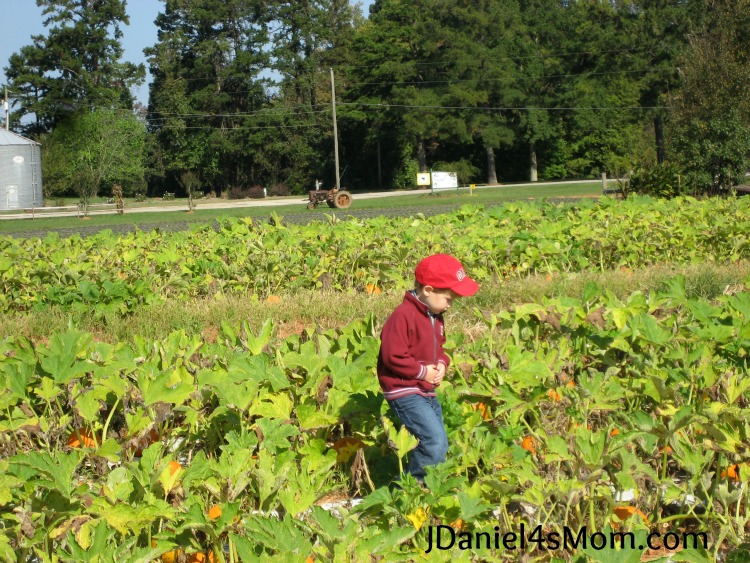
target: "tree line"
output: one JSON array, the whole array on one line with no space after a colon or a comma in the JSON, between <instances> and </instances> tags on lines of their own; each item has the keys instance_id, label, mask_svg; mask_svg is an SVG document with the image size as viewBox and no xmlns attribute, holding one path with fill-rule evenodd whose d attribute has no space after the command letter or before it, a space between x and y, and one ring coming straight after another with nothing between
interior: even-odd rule
<instances>
[{"instance_id":1,"label":"tree line","mask_svg":"<svg viewBox=\"0 0 750 563\"><path fill-rule=\"evenodd\" d=\"M750 20L750 0L375 0L367 18L347 0L164 0L156 22L159 40L145 51L152 79L147 107L135 104L131 89L145 80L146 67L123 61L122 26L129 24L125 0L36 0L43 8L46 32L12 55L5 70L13 100L12 128L42 143L44 185L47 195L109 193L115 186L126 194L207 191L243 195L266 188L271 194L304 193L319 179L328 188L335 180L331 74L334 78L342 186L367 189L414 186L418 172L432 169L458 172L461 183L487 183L632 174L637 187L665 192L712 193L741 182L750 162L750 45L745 36Z\"/></svg>"}]
</instances>

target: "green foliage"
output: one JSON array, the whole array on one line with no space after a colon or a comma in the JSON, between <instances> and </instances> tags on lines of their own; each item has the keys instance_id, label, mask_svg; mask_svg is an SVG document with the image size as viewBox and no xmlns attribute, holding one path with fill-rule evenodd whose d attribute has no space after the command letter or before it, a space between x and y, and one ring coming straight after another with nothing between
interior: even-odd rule
<instances>
[{"instance_id":1,"label":"green foliage","mask_svg":"<svg viewBox=\"0 0 750 563\"><path fill-rule=\"evenodd\" d=\"M420 170L435 168L435 163L462 163L461 176L479 181L478 165L488 181L527 179L529 172L548 178L618 175L633 168L633 163L671 160L679 164L693 193L724 191L747 170L750 139L750 106L746 97L750 56L745 39L750 1L690 0L679 2L559 2L555 0L515 0L511 2L382 0L373 3L367 20L346 0L262 3L254 0L202 0L196 3L166 2L157 22L159 41L147 52L153 80L148 109L151 192L174 192L184 171L197 171L205 187L217 193L241 186L286 184L292 193L304 193L318 179L331 186L334 178L330 70L336 75L341 166L347 186L412 187L415 156ZM94 4L76 0L41 0L49 30L11 57L8 75L18 109L12 113L14 124L40 138L70 117L97 108L129 108L132 102L128 88L142 79L143 69L121 62L120 27L128 22L123 0L103 0ZM47 163L48 195L70 193L72 184L59 182L68 161L56 159ZM53 152L63 154L52 137L44 138ZM143 189L123 185L126 193Z\"/></svg>"},{"instance_id":2,"label":"green foliage","mask_svg":"<svg viewBox=\"0 0 750 563\"><path fill-rule=\"evenodd\" d=\"M459 185L465 185L473 182L479 178L481 170L469 161L464 159L454 162L435 162L432 169L439 171L453 172L457 173Z\"/></svg>"},{"instance_id":3,"label":"green foliage","mask_svg":"<svg viewBox=\"0 0 750 563\"><path fill-rule=\"evenodd\" d=\"M406 219L381 217L365 223L357 221L314 222L308 225L285 225L281 219L256 223L250 218L221 220L217 229L205 224L190 231L167 233L139 231L120 238L108 230L91 236L61 239L52 233L43 240L0 237L0 308L11 311L29 311L55 305L70 311L87 311L101 317L133 311L142 305L174 299L240 294L263 298L281 291L328 289L365 292L369 283L390 291L407 289L414 267L426 249L458 255L480 283L496 279L519 278L541 273L601 271L648 266L660 260L682 265L697 262L732 262L750 257L747 241L748 222L743 219L750 208L750 198L697 200L683 196L668 200L634 197L621 201L605 199L557 206L549 203L518 202L490 208L466 206L455 213ZM318 240L315 253L311 253L303 241Z\"/></svg>"},{"instance_id":4,"label":"green foliage","mask_svg":"<svg viewBox=\"0 0 750 563\"><path fill-rule=\"evenodd\" d=\"M76 114L58 125L51 135L49 144L43 156L43 171L45 182L49 184L49 193L64 193L72 187L81 198L85 205L104 188L110 188L115 184L121 185L126 193L131 193L142 183L144 172L145 126L130 113L111 110L97 110Z\"/></svg>"},{"instance_id":5,"label":"green foliage","mask_svg":"<svg viewBox=\"0 0 750 563\"><path fill-rule=\"evenodd\" d=\"M647 195L656 197L671 198L687 193L686 184L680 173L680 169L674 164L670 162L661 164L657 164L637 168L630 177L626 187L627 194Z\"/></svg>"},{"instance_id":6,"label":"green foliage","mask_svg":"<svg viewBox=\"0 0 750 563\"><path fill-rule=\"evenodd\" d=\"M685 172L685 181L696 194L713 194L722 192L726 193L733 186L743 182L746 171L750 168L750 120L743 120L734 108L723 115L707 121L691 120L682 122L675 126L674 146L681 166Z\"/></svg>"},{"instance_id":7,"label":"green foliage","mask_svg":"<svg viewBox=\"0 0 750 563\"><path fill-rule=\"evenodd\" d=\"M401 152L401 164L394 175L393 182L393 187L399 189L404 189L415 188L417 181L417 176L420 171L419 164L413 153L413 148L407 145L404 145Z\"/></svg>"},{"instance_id":8,"label":"green foliage","mask_svg":"<svg viewBox=\"0 0 750 563\"><path fill-rule=\"evenodd\" d=\"M684 170L692 188L699 193L713 193L724 191L741 182L750 165L750 106L747 95L747 88L750 83L750 49L746 40L746 33L750 20L750 1L727 2L712 0L707 3L710 9L705 11L704 23L692 40L692 49L680 66L685 77L683 87L672 95L673 111L673 139L676 158Z\"/></svg>"},{"instance_id":9,"label":"green foliage","mask_svg":"<svg viewBox=\"0 0 750 563\"><path fill-rule=\"evenodd\" d=\"M37 5L41 7L48 33L33 37L33 44L22 48L11 56L7 73L10 87L14 95L14 103L20 107L14 114L14 120L20 121L23 116L34 115L35 119L19 126L29 135L36 136L52 130L73 112L84 112L98 108L114 108L130 110L133 102L130 88L143 82L145 75L144 66L120 61L123 54L121 26L129 23L124 0L101 0L94 3L82 0L38 0Z\"/></svg>"},{"instance_id":10,"label":"green foliage","mask_svg":"<svg viewBox=\"0 0 750 563\"><path fill-rule=\"evenodd\" d=\"M504 309L476 310L476 322L485 329L469 338L451 335L446 345L452 361L440 394L450 447L447 462L427 469L426 489L406 475L395 490L389 487L416 440L384 419L375 370L379 345L375 318L364 319L335 330L309 329L282 339L270 319L258 332L226 324L213 336L175 332L155 342L139 336L113 346L98 342L89 334L70 330L38 344L16 336L0 342L0 432L2 436L0 553L22 559L66 555L77 561L107 556L119 560L151 559L180 548L185 555L209 549L255 558L336 560L341 551L358 554L355 560L417 558L428 548L428 525L443 525L468 533L490 530L533 532L540 516L548 518L549 531L589 529L589 533L621 525L639 538L655 527L673 530L673 521L699 517L708 545L680 551L690 561L711 561L727 547L739 546L732 558L740 560L748 520L744 444L748 431L748 382L741 376L747 369L749 298L741 292L709 301L688 296L684 278L674 277L660 291L617 298L592 283L580 293ZM475 543L466 551L455 545L444 556L514 562L518 554ZM551 550L527 536L528 556L546 560ZM640 560L645 549L608 552L619 560ZM586 557L600 551L569 547L561 556ZM357 506L345 501L332 509L327 498L359 496ZM616 507L642 511L622 522ZM77 445L80 436L97 436L96 442ZM618 500L626 493L636 498L628 503ZM531 434L534 447L520 447ZM375 481L366 485L365 470Z\"/></svg>"}]
</instances>

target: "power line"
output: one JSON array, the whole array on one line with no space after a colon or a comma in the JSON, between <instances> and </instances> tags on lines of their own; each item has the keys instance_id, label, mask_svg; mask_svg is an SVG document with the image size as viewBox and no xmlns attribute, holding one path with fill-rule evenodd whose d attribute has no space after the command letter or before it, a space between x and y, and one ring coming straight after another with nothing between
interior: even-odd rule
<instances>
[{"instance_id":1,"label":"power line","mask_svg":"<svg viewBox=\"0 0 750 563\"><path fill-rule=\"evenodd\" d=\"M652 72L654 69L645 69L643 70L627 70L600 72L585 72L569 74L546 75L532 76L521 76L510 78L499 78L495 79L489 78L476 78L449 80L408 81L348 83L346 87L370 85L421 85L444 84L449 84L469 82L499 82L508 81L548 79L553 78L566 78L582 76L603 76L621 74L635 74ZM676 70L676 67L658 69L661 70Z\"/></svg>"},{"instance_id":2,"label":"power line","mask_svg":"<svg viewBox=\"0 0 750 563\"><path fill-rule=\"evenodd\" d=\"M492 62L503 60L517 61L533 59L562 58L580 55L596 55L620 53L629 53L648 52L647 48L628 48L626 49L621 49L590 51L566 52L553 52L544 54L524 55L514 56L510 55L493 57ZM404 64L411 64L415 66L426 66L456 64L467 62L483 64L490 61L483 59L467 59L465 60L459 59L454 61L438 61L424 62L400 61ZM337 68L365 69L382 67L382 64L364 65L343 65Z\"/></svg>"},{"instance_id":3,"label":"power line","mask_svg":"<svg viewBox=\"0 0 750 563\"><path fill-rule=\"evenodd\" d=\"M159 126L160 129L179 129L183 130L190 129L210 129L228 131L228 132L238 130L254 130L277 129L287 129L313 127L322 127L322 124L300 124L296 125L263 126L241 126L231 127L209 126L185 126L167 125Z\"/></svg>"},{"instance_id":4,"label":"power line","mask_svg":"<svg viewBox=\"0 0 750 563\"><path fill-rule=\"evenodd\" d=\"M667 106L633 106L611 107L597 107L593 106L585 107L509 107L489 107L465 106L414 105L381 103L351 102L341 102L337 105L376 107L388 109L393 108L422 109L455 110L498 111L518 111L531 110L554 111L582 111L587 110L600 111L641 110L662 109L668 109Z\"/></svg>"},{"instance_id":5,"label":"power line","mask_svg":"<svg viewBox=\"0 0 750 563\"><path fill-rule=\"evenodd\" d=\"M159 115L168 117L149 117L149 120L158 120L165 121L174 118L222 118L245 117L251 116L256 117L275 117L287 115L303 115L327 113L329 109L311 111L297 112L292 110L282 109L277 110L271 109L260 110L249 112L243 112L216 114L212 113L196 113L186 114L162 112L149 112L149 115Z\"/></svg>"}]
</instances>

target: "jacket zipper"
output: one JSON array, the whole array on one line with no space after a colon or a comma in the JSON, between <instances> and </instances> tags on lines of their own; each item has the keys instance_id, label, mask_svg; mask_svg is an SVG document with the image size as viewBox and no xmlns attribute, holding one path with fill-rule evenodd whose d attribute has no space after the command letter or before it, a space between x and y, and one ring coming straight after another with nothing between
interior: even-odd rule
<instances>
[{"instance_id":1,"label":"jacket zipper","mask_svg":"<svg viewBox=\"0 0 750 563\"><path fill-rule=\"evenodd\" d=\"M437 342L435 317L428 313L428 315L431 321L432 326L433 342L433 356L435 364L437 364Z\"/></svg>"}]
</instances>

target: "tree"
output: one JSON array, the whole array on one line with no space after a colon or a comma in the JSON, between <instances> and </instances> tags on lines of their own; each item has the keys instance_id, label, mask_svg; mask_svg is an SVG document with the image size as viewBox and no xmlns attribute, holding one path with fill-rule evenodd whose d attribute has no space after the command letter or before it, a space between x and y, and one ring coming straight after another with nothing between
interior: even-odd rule
<instances>
[{"instance_id":1,"label":"tree","mask_svg":"<svg viewBox=\"0 0 750 563\"><path fill-rule=\"evenodd\" d=\"M37 5L43 7L44 25L50 29L47 36L34 36L32 45L26 46L12 56L6 69L10 89L14 92L14 104L19 105L13 119L17 124L26 115L34 117L30 124L20 127L28 134L34 136L50 131L59 123L75 112L98 108L110 108L131 109L133 100L130 88L141 83L145 76L144 66L120 61L123 51L120 40L122 36L121 25L129 23L124 0L37 0Z\"/></svg>"},{"instance_id":2,"label":"tree","mask_svg":"<svg viewBox=\"0 0 750 563\"><path fill-rule=\"evenodd\" d=\"M438 54L434 57L443 63L441 70L442 79L436 87L441 107L462 109L445 111L441 117L441 138L472 143L476 143L485 157L486 181L490 184L498 183L495 150L504 145L510 146L515 138L512 108L524 102L518 87L518 65L513 58L522 32L519 4L514 0L491 1L473 0L457 4L449 0L442 0L435 4L425 29L439 45Z\"/></svg>"},{"instance_id":3,"label":"tree","mask_svg":"<svg viewBox=\"0 0 750 563\"><path fill-rule=\"evenodd\" d=\"M640 107L640 84L636 77L642 69L637 67L633 54L640 48L633 41L638 38L634 31L635 13L632 9L631 2L614 0L606 2L583 0L576 2L563 2L560 21L562 43L555 47L563 63L555 90L554 107L562 123L563 139L556 149L564 154L565 176L594 176L606 171L622 172L630 169L643 148L643 131L644 115Z\"/></svg>"},{"instance_id":4,"label":"tree","mask_svg":"<svg viewBox=\"0 0 750 563\"><path fill-rule=\"evenodd\" d=\"M679 90L682 80L678 67L679 63L689 52L689 38L698 27L705 4L705 0L685 0L678 2L671 0L636 0L632 8L635 15L634 32L637 36L638 49L634 54L634 69L643 70L639 80L641 85L641 103L652 120L655 148L655 159L658 164L667 161L665 133L665 122L669 119L667 106L670 94Z\"/></svg>"},{"instance_id":5,"label":"tree","mask_svg":"<svg viewBox=\"0 0 750 563\"><path fill-rule=\"evenodd\" d=\"M682 62L681 69L684 74L684 87L672 97L674 146L676 159L682 166L693 189L701 193L713 193L726 190L739 182L750 168L750 102L747 93L750 88L750 47L746 35L750 20L750 0L707 0L706 21L691 40L692 49Z\"/></svg>"},{"instance_id":6,"label":"tree","mask_svg":"<svg viewBox=\"0 0 750 563\"><path fill-rule=\"evenodd\" d=\"M143 181L144 169L145 126L129 113L113 110L95 110L76 114L59 124L51 135L47 150L43 155L45 182L59 186L72 186L82 200L85 216L91 199L97 196L103 187L111 187L116 184L122 185L125 193L132 193L135 186Z\"/></svg>"},{"instance_id":7,"label":"tree","mask_svg":"<svg viewBox=\"0 0 750 563\"><path fill-rule=\"evenodd\" d=\"M330 69L336 71L337 91L347 88L346 77L339 69L350 62L352 55L351 45L359 14L347 0L283 0L274 4L272 15L272 62L278 74L274 88L276 92L270 104L276 115L272 119L279 129L259 130L251 135L265 173L275 180L288 184L297 194L311 188L313 179L321 178L330 185L335 177L334 146L332 131Z\"/></svg>"},{"instance_id":8,"label":"tree","mask_svg":"<svg viewBox=\"0 0 750 563\"><path fill-rule=\"evenodd\" d=\"M415 184L416 176L412 174L416 160L416 171L427 171L427 149L437 140L439 121L437 107L439 103L432 86L432 81L436 79L436 62L432 57L437 45L436 41L426 40L423 22L431 7L425 0L376 0L370 9L370 20L358 30L353 43L353 50L356 54L356 62L349 70L347 78L350 88L341 96L346 103L354 104L341 113L360 123L367 142L359 152L376 152L380 163L381 147L386 147L384 158L388 170L385 181L399 179L398 187L409 187ZM384 178L378 164L378 179Z\"/></svg>"},{"instance_id":9,"label":"tree","mask_svg":"<svg viewBox=\"0 0 750 563\"><path fill-rule=\"evenodd\" d=\"M519 141L527 145L529 180L533 182L539 180L540 160L540 149L542 153L542 175L558 176L553 163L552 153L555 139L563 138L564 128L560 112L554 109L559 100L562 84L560 77L566 73L566 58L561 50L565 42L565 18L570 17L570 12L557 0L520 0L520 11L523 22L522 35L519 39L517 50L518 70L518 87L524 107L516 112L516 119Z\"/></svg>"},{"instance_id":10,"label":"tree","mask_svg":"<svg viewBox=\"0 0 750 563\"><path fill-rule=\"evenodd\" d=\"M181 172L179 179L179 183L185 191L188 197L188 211L192 212L195 207L194 199L198 191L202 185L199 174L191 170Z\"/></svg>"},{"instance_id":11,"label":"tree","mask_svg":"<svg viewBox=\"0 0 750 563\"><path fill-rule=\"evenodd\" d=\"M252 151L246 142L248 128L266 126L261 121L269 99L264 88L269 80L260 76L268 66L267 5L261 0L167 0L164 12L157 17L156 24L159 29L159 43L146 51L154 80L151 86L148 114L151 132L155 137L154 155L158 172L166 181L179 183L180 174L200 169L201 179L219 192L224 188L246 183L253 175Z\"/></svg>"}]
</instances>

